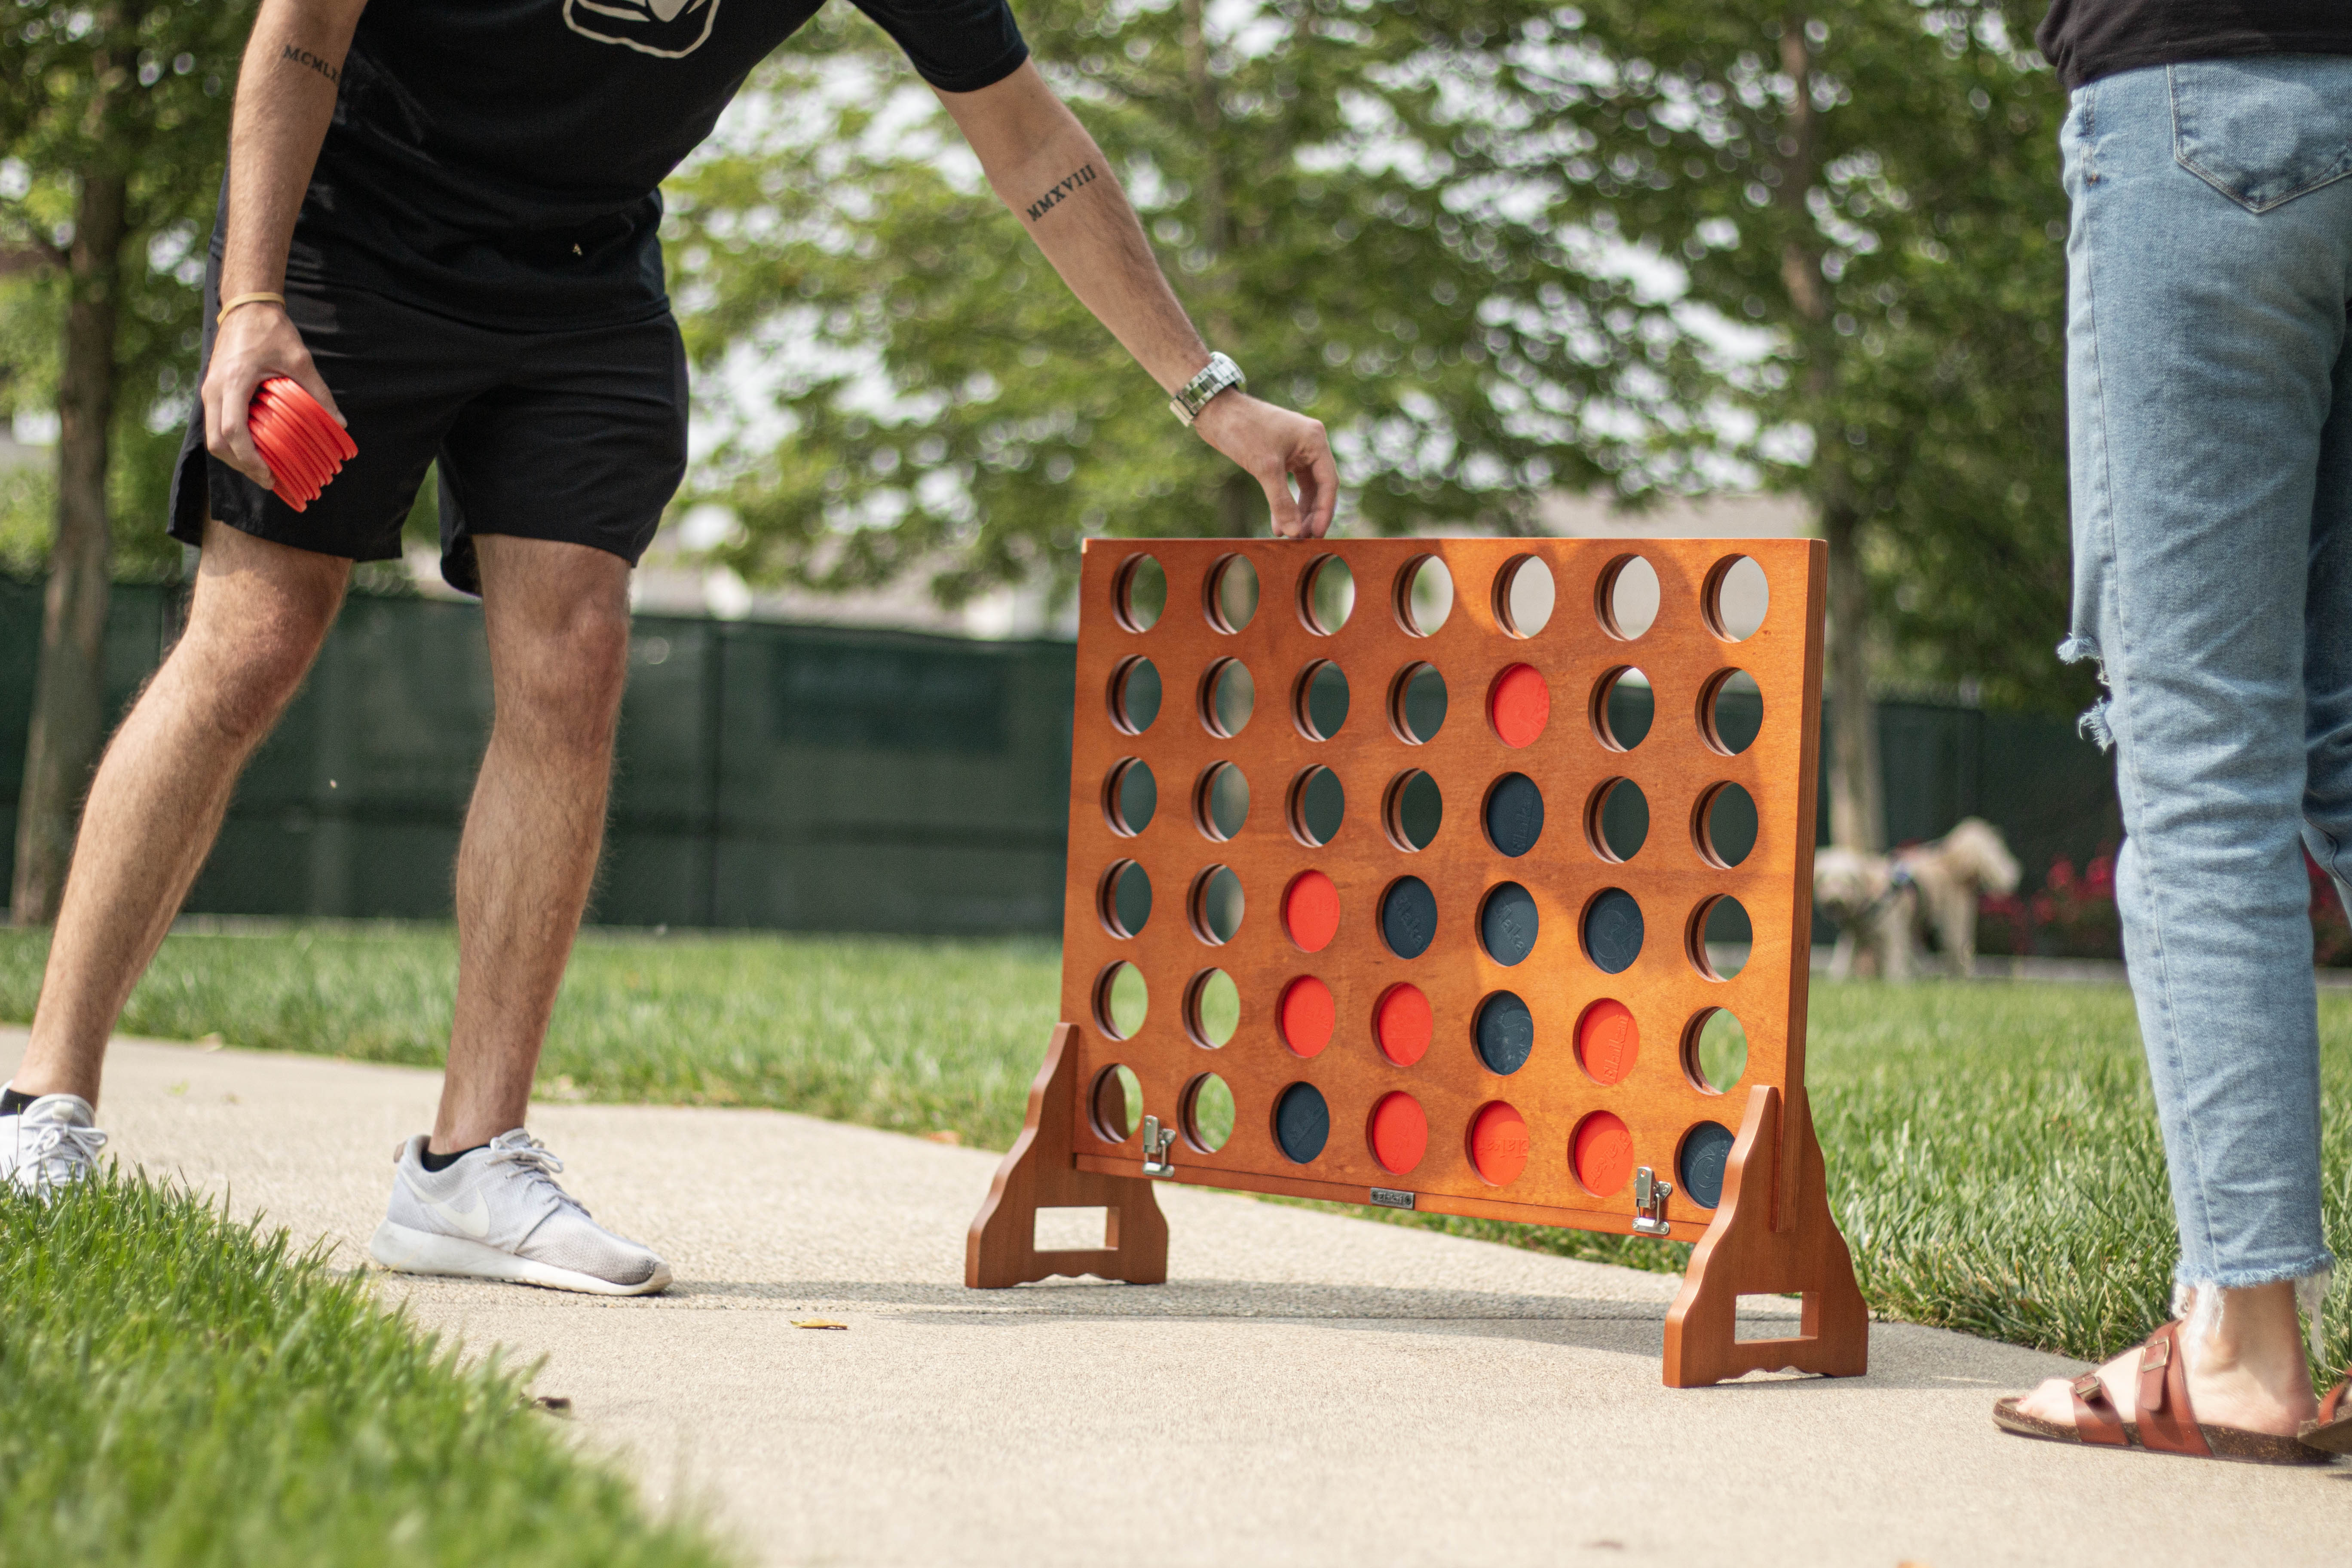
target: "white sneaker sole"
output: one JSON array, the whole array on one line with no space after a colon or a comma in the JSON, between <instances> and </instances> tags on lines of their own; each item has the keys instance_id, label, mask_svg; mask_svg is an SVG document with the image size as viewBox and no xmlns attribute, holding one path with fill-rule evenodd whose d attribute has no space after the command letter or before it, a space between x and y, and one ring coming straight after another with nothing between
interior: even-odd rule
<instances>
[{"instance_id":1,"label":"white sneaker sole","mask_svg":"<svg viewBox=\"0 0 2352 1568\"><path fill-rule=\"evenodd\" d=\"M386 1220L380 1225L368 1247L372 1259L387 1270L421 1275L451 1276L528 1284L544 1288L610 1296L638 1296L659 1292L672 1281L667 1265L658 1263L653 1275L640 1284L625 1285L526 1258L467 1238L424 1232Z\"/></svg>"}]
</instances>

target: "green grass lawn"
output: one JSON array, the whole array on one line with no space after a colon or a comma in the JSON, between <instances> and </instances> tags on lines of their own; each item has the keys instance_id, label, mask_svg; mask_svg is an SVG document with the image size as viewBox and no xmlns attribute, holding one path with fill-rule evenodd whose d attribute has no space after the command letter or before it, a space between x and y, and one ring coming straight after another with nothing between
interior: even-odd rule
<instances>
[{"instance_id":1,"label":"green grass lawn","mask_svg":"<svg viewBox=\"0 0 2352 1568\"><path fill-rule=\"evenodd\" d=\"M2173 1246L2162 1159L2128 994L2118 986L1986 984L1814 986L1809 1078L1836 1208L1873 1306L1882 1313L2088 1357L2141 1336L2167 1315ZM1054 944L707 936L650 938L592 933L582 941L551 1031L541 1083L548 1098L775 1106L906 1131L950 1130L985 1148L1010 1144L1056 1006L1058 954ZM339 927L171 938L124 1015L125 1032L429 1065L440 1062L448 1025L455 946L446 929ZM2352 1259L2352 997L2331 992L2322 999L2327 1234L2337 1253ZM1549 1229L1365 1209L1362 1214L1580 1257L1678 1271L1686 1247ZM38 933L0 933L0 1019L29 1016L45 942ZM2337 1366L2352 1355L2352 1292L2337 1292L2328 1313L2328 1352Z\"/></svg>"},{"instance_id":2,"label":"green grass lawn","mask_svg":"<svg viewBox=\"0 0 2352 1568\"><path fill-rule=\"evenodd\" d=\"M339 1273L180 1191L112 1177L51 1206L0 1196L0 1562L22 1563L228 1565L240 1567L587 1563L637 1565L716 1565L729 1560L690 1524L647 1520L625 1480L572 1455L550 1417L530 1407L518 1374L493 1364L461 1365L453 1351L377 1307L359 1277Z\"/></svg>"}]
</instances>

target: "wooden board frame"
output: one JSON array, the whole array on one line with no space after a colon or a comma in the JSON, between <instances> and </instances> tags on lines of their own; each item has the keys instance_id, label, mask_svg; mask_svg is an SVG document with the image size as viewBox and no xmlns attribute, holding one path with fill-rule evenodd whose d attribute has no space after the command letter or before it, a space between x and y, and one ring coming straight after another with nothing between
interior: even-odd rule
<instances>
[{"instance_id":1,"label":"wooden board frame","mask_svg":"<svg viewBox=\"0 0 2352 1568\"><path fill-rule=\"evenodd\" d=\"M1024 1133L971 1231L967 1282L990 1287L1060 1273L1164 1279L1164 1225L1150 1199L1140 1139L1096 1115L1094 1088L1116 1066L1129 1068L1156 1122L1180 1129L1163 1180L1358 1203L1373 1198L1438 1212L1631 1234L1636 1215L1631 1183L1597 1194L1580 1181L1567 1150L1582 1118L1605 1110L1623 1121L1636 1162L1675 1181L1681 1140L1708 1121L1738 1133L1718 1207L1706 1210L1677 1184L1664 1215L1672 1237L1701 1244L1667 1333L1667 1382L1684 1386L1765 1364L1858 1373L1866 1359L1866 1314L1832 1220L1802 1086L1826 564L1820 541L1442 540L1370 541L1089 541L1083 559L1061 1016ZM1476 1057L1469 1031L1482 998L1507 988L1529 1005L1537 1046L1517 1073L1496 1076ZM1604 1085L1582 1068L1573 1041L1582 1009L1606 996L1632 1009L1641 1038L1630 1072ZM1505 857L1483 829L1485 791L1514 771L1535 780L1546 801L1542 838L1525 857ZM1422 1061L1401 1068L1374 1044L1371 1009L1391 985L1408 981L1429 996L1436 1037ZM1642 906L1645 937L1630 968L1604 974L1583 949L1581 913L1612 887ZM1516 966L1496 962L1476 935L1482 900L1506 880L1532 895L1540 929L1533 953ZM1415 1096L1431 1127L1426 1154L1407 1173L1383 1169L1365 1131L1372 1106L1399 1089ZM1339 1019L1328 1046L1309 1058L1288 1048L1274 1019L1283 987L1309 973L1332 989ZM1381 938L1377 912L1384 889L1411 874L1436 895L1436 938L1420 957L1401 959ZM1495 1100L1525 1118L1531 1158L1507 1185L1486 1181L1468 1147L1468 1126ZM1302 952L1281 919L1285 890L1309 869L1330 877L1341 901L1339 935L1320 952ZM1487 709L1501 672L1524 663L1544 678L1550 719L1530 744L1508 746ZM1079 1203L1117 1208L1116 1234L1099 1252L1036 1254L1034 1209ZM1740 1021L1748 1065L1733 1094L1714 1093L1688 1064L1700 1025L1718 1007ZM1330 1108L1329 1141L1304 1165L1279 1148L1272 1109L1292 1082L1314 1083ZM1737 1293L1804 1291L1804 1335L1753 1347L1732 1339ZM1757 805L1758 839L1738 866L1721 864L1700 826L1713 791L1738 783ZM1651 826L1639 850L1616 862L1591 826L1601 791L1622 779L1643 792ZM1707 906L1737 897L1754 930L1746 966L1726 980L1706 966L1698 932ZM1743 640L1727 635L1715 601L1724 574L1744 555L1762 569L1770 601L1762 625ZM1756 680L1764 717L1754 743L1733 754L1711 728L1711 697L1734 669ZM1383 804L1413 771L1428 773L1444 802L1439 835L1418 852L1398 835ZM1649 733L1621 750L1603 721L1608 680L1629 668L1647 676L1655 703ZM1340 830L1318 846L1302 832L1287 803L1314 768L1329 767L1347 795ZM1251 788L1242 828L1220 840L1197 807L1197 785L1216 763L1239 766ZM1243 999L1240 1028L1223 1047L1207 1047L1190 1000L1213 969L1226 972ZM1416 739L1401 721L1402 682L1424 664L1446 680L1447 717L1434 735ZM1637 558L1658 577L1657 617L1630 638L1610 613L1612 583ZM1239 660L1256 686L1250 721L1230 736L1209 715L1210 686L1226 660ZM1127 861L1150 879L1152 914L1132 936L1107 915L1107 878ZM1348 719L1321 739L1305 715L1305 681L1326 662L1348 678ZM1241 881L1241 927L1219 944L1199 913L1199 889L1222 866ZM1136 964L1150 993L1144 1022L1123 1038L1106 1010L1106 982L1122 962ZM1159 804L1132 833L1110 803L1117 769L1136 761L1152 770ZM1215 1149L1191 1121L1195 1089L1213 1072L1238 1108L1231 1135ZM1512 582L1535 563L1551 575L1553 608L1539 630L1514 620ZM1454 595L1443 624L1423 626L1411 607L1413 574L1442 563ZM1239 561L1256 574L1256 612L1237 628L1218 613L1220 575ZM1336 563L1353 579L1354 609L1339 626L1317 624L1315 578ZM1119 692L1145 658L1162 690L1157 715L1138 730L1121 711ZM1148 554L1166 575L1165 605L1153 618L1129 606L1129 575Z\"/></svg>"}]
</instances>

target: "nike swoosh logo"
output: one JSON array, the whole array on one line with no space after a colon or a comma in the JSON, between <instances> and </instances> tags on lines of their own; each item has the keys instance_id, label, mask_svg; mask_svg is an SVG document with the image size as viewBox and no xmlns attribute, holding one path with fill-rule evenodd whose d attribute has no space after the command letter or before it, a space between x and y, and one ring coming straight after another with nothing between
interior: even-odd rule
<instances>
[{"instance_id":1,"label":"nike swoosh logo","mask_svg":"<svg viewBox=\"0 0 2352 1568\"><path fill-rule=\"evenodd\" d=\"M486 1204L477 1197L471 1211L460 1211L449 1204L418 1194L420 1201L427 1210L471 1238L480 1240L487 1237L490 1226Z\"/></svg>"}]
</instances>

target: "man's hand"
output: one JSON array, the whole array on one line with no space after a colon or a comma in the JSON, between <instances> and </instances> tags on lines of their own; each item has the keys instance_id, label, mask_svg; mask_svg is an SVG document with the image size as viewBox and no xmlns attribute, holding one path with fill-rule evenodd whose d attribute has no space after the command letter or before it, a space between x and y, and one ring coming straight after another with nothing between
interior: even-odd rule
<instances>
[{"instance_id":1,"label":"man's hand","mask_svg":"<svg viewBox=\"0 0 2352 1568\"><path fill-rule=\"evenodd\" d=\"M1336 466L1324 426L1315 419L1250 396L1234 388L1212 398L1194 421L1194 432L1259 481L1269 502L1274 533L1283 538L1320 539L1329 529L1337 500ZM1298 484L1295 499L1289 483L1294 475Z\"/></svg>"},{"instance_id":2,"label":"man's hand","mask_svg":"<svg viewBox=\"0 0 2352 1568\"><path fill-rule=\"evenodd\" d=\"M297 329L279 306L261 301L238 308L220 324L200 395L205 407L207 450L265 488L274 488L274 477L254 446L247 424L250 404L260 382L280 374L293 379L341 423L345 423L333 397L318 373Z\"/></svg>"}]
</instances>

